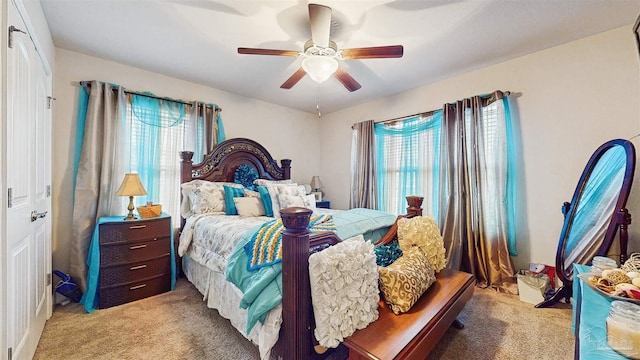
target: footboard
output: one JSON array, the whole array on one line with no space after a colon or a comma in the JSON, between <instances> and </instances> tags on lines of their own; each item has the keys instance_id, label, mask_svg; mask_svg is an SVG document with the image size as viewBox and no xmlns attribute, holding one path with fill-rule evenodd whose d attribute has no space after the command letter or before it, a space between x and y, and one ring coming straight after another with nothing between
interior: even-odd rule
<instances>
[{"instance_id":1,"label":"footboard","mask_svg":"<svg viewBox=\"0 0 640 360\"><path fill-rule=\"evenodd\" d=\"M322 233L309 236L311 232L307 229L312 211L306 208L293 207L281 210L283 224L286 228L282 235L282 283L283 289L282 314L283 318L278 341L272 351L272 358L279 359L320 359L326 357L325 348L318 347L313 334L315 322L311 300L311 295L309 275L309 256L311 252L318 251L341 241L334 233ZM422 214L421 206L423 197L411 196L406 198L409 204L406 217L418 216ZM394 240L397 235L397 226L395 223L385 236L377 244L385 244Z\"/></svg>"}]
</instances>

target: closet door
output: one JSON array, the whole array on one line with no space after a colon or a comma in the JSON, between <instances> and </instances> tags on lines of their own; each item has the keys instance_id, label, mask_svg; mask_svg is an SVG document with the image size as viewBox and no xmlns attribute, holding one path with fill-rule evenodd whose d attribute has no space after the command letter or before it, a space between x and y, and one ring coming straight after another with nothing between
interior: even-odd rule
<instances>
[{"instance_id":1,"label":"closet door","mask_svg":"<svg viewBox=\"0 0 640 360\"><path fill-rule=\"evenodd\" d=\"M7 345L9 349L9 359L32 359L46 320L50 316L52 292L51 279L51 206L49 186L51 177L51 118L47 96L50 92L51 83L26 27L13 2L9 0L8 13L8 26L14 26L16 30L10 31L11 45L7 50L7 83L6 184L7 188L6 231L7 242L6 253L6 265Z\"/></svg>"}]
</instances>

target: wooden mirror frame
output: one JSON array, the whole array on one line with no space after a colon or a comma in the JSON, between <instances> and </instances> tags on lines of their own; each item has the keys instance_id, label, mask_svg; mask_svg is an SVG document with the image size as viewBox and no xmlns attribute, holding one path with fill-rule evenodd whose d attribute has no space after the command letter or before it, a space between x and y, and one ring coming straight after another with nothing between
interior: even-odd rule
<instances>
[{"instance_id":1,"label":"wooden mirror frame","mask_svg":"<svg viewBox=\"0 0 640 360\"><path fill-rule=\"evenodd\" d=\"M569 233L577 210L579 201L598 162L607 151L617 146L621 146L625 152L626 158L624 175L617 200L603 239L595 256L606 256L613 243L616 234L620 228L620 264L626 261L627 244L628 240L627 227L631 221L631 217L626 207L626 203L632 185L635 167L635 150L633 144L627 140L621 139L616 139L607 142L599 147L593 154L584 169L570 203L564 202L562 210L565 217L556 254L556 272L563 285L548 299L536 305L537 309L551 306L563 298L568 303L572 293L572 269L565 268L566 243L569 237Z\"/></svg>"}]
</instances>

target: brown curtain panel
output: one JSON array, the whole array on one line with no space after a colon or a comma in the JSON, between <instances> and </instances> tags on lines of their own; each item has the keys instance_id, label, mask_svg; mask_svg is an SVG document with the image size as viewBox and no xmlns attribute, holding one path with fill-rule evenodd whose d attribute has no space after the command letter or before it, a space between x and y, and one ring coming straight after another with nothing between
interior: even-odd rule
<instances>
[{"instance_id":1,"label":"brown curtain panel","mask_svg":"<svg viewBox=\"0 0 640 360\"><path fill-rule=\"evenodd\" d=\"M350 208L364 208L377 209L377 191L374 129L374 120L367 120L353 125L352 139L351 172L351 181Z\"/></svg>"},{"instance_id":2,"label":"brown curtain panel","mask_svg":"<svg viewBox=\"0 0 640 360\"><path fill-rule=\"evenodd\" d=\"M503 98L502 92L497 92L487 96L477 96L444 105L443 116L441 163L443 168L441 175L440 219L447 256L447 267L466 271L475 275L479 286L496 288L497 290L517 294L514 266L509 254L506 208L505 202L501 200L506 192L506 158L505 123L504 116L499 116L494 128L489 129L483 110L490 103Z\"/></svg>"},{"instance_id":3,"label":"brown curtain panel","mask_svg":"<svg viewBox=\"0 0 640 360\"><path fill-rule=\"evenodd\" d=\"M218 134L218 116L221 110L219 107L205 104L199 101L193 101L190 105L189 121L185 121L185 145L189 149L193 149L194 153L194 161L197 163L202 161L202 156L211 153L214 147L219 143ZM200 135L198 129L203 129Z\"/></svg>"},{"instance_id":4,"label":"brown curtain panel","mask_svg":"<svg viewBox=\"0 0 640 360\"><path fill-rule=\"evenodd\" d=\"M128 150L126 128L123 124L126 108L126 96L121 86L117 88L107 83L92 81L86 88L89 95L81 151L76 179L73 209L72 234L69 263L69 273L77 282L82 291L86 291L87 269L86 260L94 228L99 217L121 212L126 207L122 205L122 200L115 194L124 177L125 170L123 161Z\"/></svg>"}]
</instances>

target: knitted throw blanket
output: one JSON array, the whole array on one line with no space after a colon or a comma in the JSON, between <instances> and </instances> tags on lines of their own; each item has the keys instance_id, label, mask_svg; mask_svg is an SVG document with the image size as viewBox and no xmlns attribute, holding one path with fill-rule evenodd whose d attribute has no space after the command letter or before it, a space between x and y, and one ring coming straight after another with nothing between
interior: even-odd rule
<instances>
[{"instance_id":1,"label":"knitted throw blanket","mask_svg":"<svg viewBox=\"0 0 640 360\"><path fill-rule=\"evenodd\" d=\"M262 267L275 264L282 261L282 233L285 229L281 219L276 219L264 223L244 247L246 253L249 259L247 266L248 271L256 270ZM324 232L327 231L336 232L336 227L331 215L319 215L311 216L308 228L312 233Z\"/></svg>"}]
</instances>

